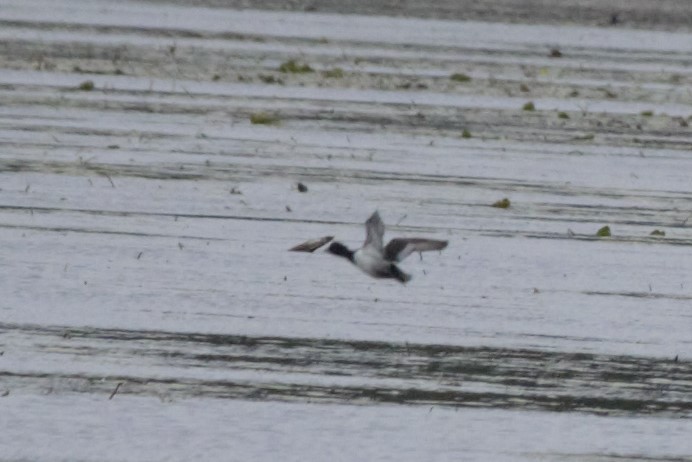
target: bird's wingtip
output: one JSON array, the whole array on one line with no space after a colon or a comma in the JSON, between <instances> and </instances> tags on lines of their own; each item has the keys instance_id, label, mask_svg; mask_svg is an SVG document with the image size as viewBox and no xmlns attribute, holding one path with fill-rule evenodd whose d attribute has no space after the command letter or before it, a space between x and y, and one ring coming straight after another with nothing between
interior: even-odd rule
<instances>
[{"instance_id":1,"label":"bird's wingtip","mask_svg":"<svg viewBox=\"0 0 692 462\"><path fill-rule=\"evenodd\" d=\"M289 251L302 252L313 252L326 244L332 240L333 240L334 236L325 236L323 237L309 240L295 246L289 249Z\"/></svg>"}]
</instances>

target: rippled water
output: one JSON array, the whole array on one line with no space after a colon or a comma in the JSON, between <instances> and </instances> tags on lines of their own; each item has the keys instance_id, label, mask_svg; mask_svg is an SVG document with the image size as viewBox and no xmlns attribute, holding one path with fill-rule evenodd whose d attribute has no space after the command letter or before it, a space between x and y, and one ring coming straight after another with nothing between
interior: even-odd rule
<instances>
[{"instance_id":1,"label":"rippled water","mask_svg":"<svg viewBox=\"0 0 692 462\"><path fill-rule=\"evenodd\" d=\"M109 460L275 459L302 460L684 460L691 457L692 375L691 209L692 34L607 27L526 25L206 8L147 3L11 1L0 8L0 99L0 282L0 404L6 427L0 434L0 460ZM321 250L309 255L286 250L307 239L330 234L354 248L363 241L363 221L379 208L390 237L408 235L450 240L447 250L410 257L401 267L415 277L408 285L375 280ZM289 58L311 65L313 72L294 74L277 70ZM275 118L269 125L250 123L257 113ZM490 206L505 197L512 203L507 209ZM449 79L453 73L467 74L468 82ZM595 236L607 224L612 236Z\"/></svg>"}]
</instances>

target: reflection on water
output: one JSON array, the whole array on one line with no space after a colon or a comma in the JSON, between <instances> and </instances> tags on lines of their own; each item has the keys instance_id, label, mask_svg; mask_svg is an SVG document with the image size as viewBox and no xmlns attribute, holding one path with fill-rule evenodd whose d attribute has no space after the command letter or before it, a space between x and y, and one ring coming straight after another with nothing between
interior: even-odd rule
<instances>
[{"instance_id":1,"label":"reflection on water","mask_svg":"<svg viewBox=\"0 0 692 462\"><path fill-rule=\"evenodd\" d=\"M663 415L689 418L692 414L689 386L692 376L692 362L637 357L490 348L297 338L275 338L98 329L50 328L35 326L1 325L2 332L21 344L25 354L35 354L53 363L78 364L51 373L28 371L3 373L6 389L18 387L43 390L108 394L159 395L181 398L195 396L365 404L388 403L473 407L534 409L560 412L573 411L610 415L625 414ZM91 371L105 364L124 373L102 375Z\"/></svg>"}]
</instances>

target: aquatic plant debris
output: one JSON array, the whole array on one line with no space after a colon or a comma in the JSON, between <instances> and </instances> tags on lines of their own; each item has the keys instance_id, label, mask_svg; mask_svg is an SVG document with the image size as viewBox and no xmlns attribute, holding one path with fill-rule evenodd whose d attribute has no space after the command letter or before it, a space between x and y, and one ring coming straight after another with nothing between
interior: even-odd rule
<instances>
[{"instance_id":1,"label":"aquatic plant debris","mask_svg":"<svg viewBox=\"0 0 692 462\"><path fill-rule=\"evenodd\" d=\"M91 80L86 80L81 83L78 87L79 90L84 91L90 91L94 90L95 86L93 81Z\"/></svg>"},{"instance_id":2,"label":"aquatic plant debris","mask_svg":"<svg viewBox=\"0 0 692 462\"><path fill-rule=\"evenodd\" d=\"M509 199L508 198L504 198L495 202L491 205L492 207L506 209L510 207L511 203Z\"/></svg>"},{"instance_id":3,"label":"aquatic plant debris","mask_svg":"<svg viewBox=\"0 0 692 462\"><path fill-rule=\"evenodd\" d=\"M665 231L659 230L660 229L655 229L649 234L652 236L656 236L663 237L666 235Z\"/></svg>"},{"instance_id":4,"label":"aquatic plant debris","mask_svg":"<svg viewBox=\"0 0 692 462\"><path fill-rule=\"evenodd\" d=\"M596 232L596 236L601 237L610 237L611 235L611 231L610 227L606 225L601 228Z\"/></svg>"},{"instance_id":5,"label":"aquatic plant debris","mask_svg":"<svg viewBox=\"0 0 692 462\"><path fill-rule=\"evenodd\" d=\"M283 81L279 78L278 78L273 75L269 74L259 74L258 77L262 82L269 84L275 84L275 83L279 84L283 84Z\"/></svg>"},{"instance_id":6,"label":"aquatic plant debris","mask_svg":"<svg viewBox=\"0 0 692 462\"><path fill-rule=\"evenodd\" d=\"M281 120L276 116L268 113L262 112L257 112L259 113L254 113L250 115L250 120L252 124L261 124L265 125L276 124Z\"/></svg>"},{"instance_id":7,"label":"aquatic plant debris","mask_svg":"<svg viewBox=\"0 0 692 462\"><path fill-rule=\"evenodd\" d=\"M282 63L279 67L279 71L286 73L310 73L314 72L313 68L307 64L303 63L299 63L292 59Z\"/></svg>"},{"instance_id":8,"label":"aquatic plant debris","mask_svg":"<svg viewBox=\"0 0 692 462\"><path fill-rule=\"evenodd\" d=\"M463 83L468 82L472 80L471 77L466 74L462 73L455 73L450 76L450 80Z\"/></svg>"},{"instance_id":9,"label":"aquatic plant debris","mask_svg":"<svg viewBox=\"0 0 692 462\"><path fill-rule=\"evenodd\" d=\"M322 72L322 75L327 78L343 78L344 76L344 72L342 68L337 67L335 68L329 69Z\"/></svg>"}]
</instances>

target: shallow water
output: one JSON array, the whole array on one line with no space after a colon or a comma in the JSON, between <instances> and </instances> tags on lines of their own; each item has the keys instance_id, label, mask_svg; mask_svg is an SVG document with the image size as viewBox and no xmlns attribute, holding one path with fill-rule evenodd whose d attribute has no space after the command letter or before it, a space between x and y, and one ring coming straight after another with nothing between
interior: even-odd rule
<instances>
[{"instance_id":1,"label":"shallow water","mask_svg":"<svg viewBox=\"0 0 692 462\"><path fill-rule=\"evenodd\" d=\"M422 460L682 460L692 456L692 323L690 282L692 134L692 32L606 27L527 25L359 16L207 8L147 3L16 1L0 8L0 99L0 281L0 401L7 426L0 434L1 460L144 460L275 459L279 453L291 460ZM321 250L309 255L285 251L304 240L329 234L354 247L363 241L363 220L379 208L390 236L407 235L450 240L447 250L411 257L401 267L415 277L408 285L374 280ZM307 63L316 71L303 74L281 73L276 67L290 58ZM252 125L249 117L261 111L277 118L276 124ZM512 201L508 210L490 206L505 196ZM462 71L472 80L454 83L448 76ZM610 225L612 237L595 236L603 225ZM88 79L95 85L92 91L78 89Z\"/></svg>"}]
</instances>

